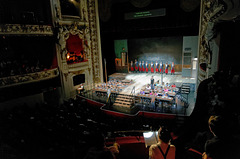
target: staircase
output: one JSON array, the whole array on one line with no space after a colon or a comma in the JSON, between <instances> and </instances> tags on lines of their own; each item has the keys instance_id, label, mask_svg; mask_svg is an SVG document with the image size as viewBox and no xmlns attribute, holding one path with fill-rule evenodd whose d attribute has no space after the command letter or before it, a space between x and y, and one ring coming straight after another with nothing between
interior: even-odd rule
<instances>
[{"instance_id":1,"label":"staircase","mask_svg":"<svg viewBox=\"0 0 240 159\"><path fill-rule=\"evenodd\" d=\"M181 94L189 94L190 92L190 84L184 83L183 82L181 89Z\"/></svg>"},{"instance_id":2,"label":"staircase","mask_svg":"<svg viewBox=\"0 0 240 159\"><path fill-rule=\"evenodd\" d=\"M117 111L127 113L131 113L134 106L134 96L128 95L118 94L120 95L117 95L116 99L113 105L113 109Z\"/></svg>"}]
</instances>

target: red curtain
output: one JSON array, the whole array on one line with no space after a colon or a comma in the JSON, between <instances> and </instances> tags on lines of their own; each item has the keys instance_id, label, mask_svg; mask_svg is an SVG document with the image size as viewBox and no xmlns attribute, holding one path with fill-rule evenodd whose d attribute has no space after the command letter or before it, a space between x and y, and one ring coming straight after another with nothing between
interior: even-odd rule
<instances>
[{"instance_id":1,"label":"red curtain","mask_svg":"<svg viewBox=\"0 0 240 159\"><path fill-rule=\"evenodd\" d=\"M78 35L70 35L66 42L66 46L69 53L70 52L74 53L78 56L80 56L81 53L82 55L81 51L83 50L82 39L80 39Z\"/></svg>"}]
</instances>

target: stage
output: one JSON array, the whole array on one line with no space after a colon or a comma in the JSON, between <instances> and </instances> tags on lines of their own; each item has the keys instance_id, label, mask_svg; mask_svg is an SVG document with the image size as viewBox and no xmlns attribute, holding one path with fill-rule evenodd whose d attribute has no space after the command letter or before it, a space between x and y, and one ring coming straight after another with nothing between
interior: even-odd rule
<instances>
[{"instance_id":1,"label":"stage","mask_svg":"<svg viewBox=\"0 0 240 159\"><path fill-rule=\"evenodd\" d=\"M120 91L111 91L111 100L112 104L116 105L121 105L126 102L124 102L118 101L119 104L114 103L118 98L117 96L121 94L123 95L130 96L132 95L139 98L144 99L148 104L140 102L141 103L135 104L140 110L145 111L153 111L157 112L164 113L183 114L185 116L189 116L193 110L195 103L195 84L196 78L182 77L181 73L177 73L173 75L169 74L165 74L139 73L115 73L111 75L110 75L108 79L108 83L107 85L112 81L120 81L125 84L124 85ZM143 98L139 95L141 89L145 88L146 84L150 84L150 78L153 76L155 83L159 82L159 83L163 82L164 84L168 83L170 85L174 83L179 90L181 90L185 84L189 85L189 91L187 94L181 93L177 93L178 97L180 96L185 98L185 102L189 106L178 107L174 106L176 101L175 95L173 98L174 101L173 104L171 111L163 111L162 107L159 111L160 106L153 110L150 106L149 99ZM91 97L97 101L105 103L107 100L107 89L105 88L100 89L96 88L91 91L92 93ZM104 84L98 84L98 86L101 85L103 86L107 84L102 83Z\"/></svg>"},{"instance_id":2,"label":"stage","mask_svg":"<svg viewBox=\"0 0 240 159\"><path fill-rule=\"evenodd\" d=\"M113 79L126 80L132 81L133 83L126 88L120 93L125 94L130 94L134 86L135 88L135 93L139 93L141 89L144 85L150 84L150 80L152 76L154 77L154 81L155 83L159 80L160 84L161 83L161 79L165 84L167 83L171 84L175 83L176 85L176 87L181 87L183 83L186 83L191 85L191 91L195 91L195 87L196 79L194 78L186 77L182 77L182 74L177 72L173 75L169 74L151 73L115 73L111 75L109 75L109 80Z\"/></svg>"}]
</instances>

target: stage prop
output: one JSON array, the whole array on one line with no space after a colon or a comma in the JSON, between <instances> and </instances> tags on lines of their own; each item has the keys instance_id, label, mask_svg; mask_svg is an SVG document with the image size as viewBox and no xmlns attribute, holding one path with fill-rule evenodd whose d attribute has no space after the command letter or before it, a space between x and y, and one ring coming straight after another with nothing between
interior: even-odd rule
<instances>
[{"instance_id":1,"label":"stage prop","mask_svg":"<svg viewBox=\"0 0 240 159\"><path fill-rule=\"evenodd\" d=\"M119 94L116 99L115 102L112 107L113 109L114 110L120 112L131 114L133 114L139 110L134 106L135 97L130 95L125 95Z\"/></svg>"}]
</instances>

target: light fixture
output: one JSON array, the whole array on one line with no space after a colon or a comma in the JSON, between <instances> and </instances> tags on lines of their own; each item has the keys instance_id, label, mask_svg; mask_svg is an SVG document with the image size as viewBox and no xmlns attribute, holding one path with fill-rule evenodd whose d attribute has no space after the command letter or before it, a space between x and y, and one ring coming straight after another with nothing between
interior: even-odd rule
<instances>
[{"instance_id":1,"label":"light fixture","mask_svg":"<svg viewBox=\"0 0 240 159\"><path fill-rule=\"evenodd\" d=\"M67 60L69 60L70 56L71 55L67 54Z\"/></svg>"}]
</instances>

